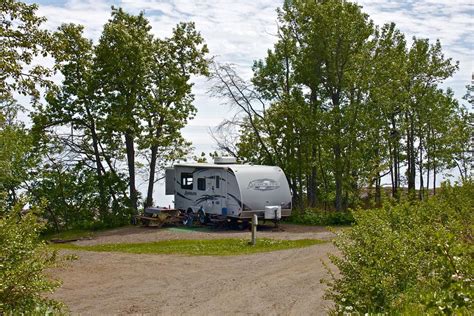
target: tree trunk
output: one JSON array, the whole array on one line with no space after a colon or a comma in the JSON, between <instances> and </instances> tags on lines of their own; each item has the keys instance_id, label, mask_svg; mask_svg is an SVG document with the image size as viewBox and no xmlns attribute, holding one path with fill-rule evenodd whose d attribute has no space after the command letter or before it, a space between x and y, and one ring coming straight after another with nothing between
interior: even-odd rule
<instances>
[{"instance_id":1,"label":"tree trunk","mask_svg":"<svg viewBox=\"0 0 474 316\"><path fill-rule=\"evenodd\" d=\"M377 177L375 183L376 184L375 189L375 199L376 207L380 207L381 205L381 179L380 174L381 173L377 172Z\"/></svg>"},{"instance_id":2,"label":"tree trunk","mask_svg":"<svg viewBox=\"0 0 474 316\"><path fill-rule=\"evenodd\" d=\"M342 201L343 197L342 186L342 164L341 153L340 144L338 143L334 146L335 166L335 179L336 191L335 206L337 211L343 210L342 209Z\"/></svg>"},{"instance_id":3,"label":"tree trunk","mask_svg":"<svg viewBox=\"0 0 474 316\"><path fill-rule=\"evenodd\" d=\"M413 118L410 114L408 118L409 120L409 128L407 132L407 153L408 169L407 168L408 195L413 199L416 195L415 196L416 189L415 185L416 169L415 159L416 160L414 149L414 127Z\"/></svg>"},{"instance_id":4,"label":"tree trunk","mask_svg":"<svg viewBox=\"0 0 474 316\"><path fill-rule=\"evenodd\" d=\"M296 183L295 179L287 178L292 192L292 200L293 208L299 209L300 207L301 209L300 201L300 197L298 191L298 187Z\"/></svg>"},{"instance_id":5,"label":"tree trunk","mask_svg":"<svg viewBox=\"0 0 474 316\"><path fill-rule=\"evenodd\" d=\"M394 171L393 178L394 183L393 184L392 194L397 200L399 197L399 193L398 191L400 183L399 178L400 180L399 158L399 134L397 130L396 125L395 115L392 115L391 120L392 127L393 143L393 167Z\"/></svg>"},{"instance_id":6,"label":"tree trunk","mask_svg":"<svg viewBox=\"0 0 474 316\"><path fill-rule=\"evenodd\" d=\"M420 154L419 169L420 174L419 175L420 184L419 195L419 199L422 200L424 199L424 192L423 173L423 153L422 155L423 150L422 146L420 143L419 150ZM421 142L421 140L419 141Z\"/></svg>"},{"instance_id":7,"label":"tree trunk","mask_svg":"<svg viewBox=\"0 0 474 316\"><path fill-rule=\"evenodd\" d=\"M308 176L308 185L307 189L308 197L308 203L309 207L315 207L317 204L317 180L316 182L317 173L316 166L314 166L313 161L315 160L316 152L316 151L313 145L312 151L311 160L310 162L312 166L311 167L310 173Z\"/></svg>"},{"instance_id":8,"label":"tree trunk","mask_svg":"<svg viewBox=\"0 0 474 316\"><path fill-rule=\"evenodd\" d=\"M331 97L334 108L334 113L335 117L334 120L334 124L335 144L333 145L335 174L335 183L336 189L335 206L337 211L341 211L343 206L342 204L343 194L343 163L341 153L341 115L339 106L340 104L340 96L338 92L333 93Z\"/></svg>"},{"instance_id":9,"label":"tree trunk","mask_svg":"<svg viewBox=\"0 0 474 316\"><path fill-rule=\"evenodd\" d=\"M310 203L310 204L312 207L316 207L318 204L318 189L317 172L317 168L314 164L315 159L313 155L312 163L313 165L311 168L311 177L312 185L313 189L312 200ZM315 154L315 149L313 153Z\"/></svg>"},{"instance_id":10,"label":"tree trunk","mask_svg":"<svg viewBox=\"0 0 474 316\"><path fill-rule=\"evenodd\" d=\"M153 193L155 178L158 149L158 144L153 144L150 149L151 151L149 178L147 196L146 200L145 207L152 206L153 202ZM157 123L155 127L156 129L154 135L150 135L150 137L154 137L155 141L159 141L158 140L162 133L162 128L164 121L164 116L161 116ZM150 128L151 130L153 126L151 121L148 122Z\"/></svg>"},{"instance_id":11,"label":"tree trunk","mask_svg":"<svg viewBox=\"0 0 474 316\"><path fill-rule=\"evenodd\" d=\"M392 150L391 141L388 142L389 157L390 161L389 170L391 181L392 197L395 197L395 184L394 165L394 150Z\"/></svg>"},{"instance_id":12,"label":"tree trunk","mask_svg":"<svg viewBox=\"0 0 474 316\"><path fill-rule=\"evenodd\" d=\"M101 161L99 148L98 143L98 137L96 131L95 124L92 120L91 124L91 128L90 128L93 146L95 161L96 159L96 170L98 182L98 186L100 199L100 211L102 219L104 220L106 215L108 211L108 204L106 194L105 186L102 172L103 168Z\"/></svg>"},{"instance_id":13,"label":"tree trunk","mask_svg":"<svg viewBox=\"0 0 474 316\"><path fill-rule=\"evenodd\" d=\"M309 174L307 187L308 193L308 203L310 207L315 207L317 204L317 168L315 165L316 157L317 153L316 146L317 137L311 137L310 155L310 159L309 163L311 167L310 168L310 174ZM311 92L310 96L311 104L311 117L316 120L316 115L318 111L317 87L311 87ZM318 133L312 128L310 128L309 133L310 136L314 136Z\"/></svg>"},{"instance_id":14,"label":"tree trunk","mask_svg":"<svg viewBox=\"0 0 474 316\"><path fill-rule=\"evenodd\" d=\"M55 213L52 211L50 206L47 206L46 208L51 215L55 226L56 232L59 233L60 231L60 227Z\"/></svg>"},{"instance_id":15,"label":"tree trunk","mask_svg":"<svg viewBox=\"0 0 474 316\"><path fill-rule=\"evenodd\" d=\"M150 166L148 187L147 196L146 200L145 207L148 207L153 205L153 193L155 177L158 146L154 144L151 148L151 155Z\"/></svg>"},{"instance_id":16,"label":"tree trunk","mask_svg":"<svg viewBox=\"0 0 474 316\"><path fill-rule=\"evenodd\" d=\"M323 167L323 163L321 155L322 150L320 144L318 144L318 162L320 169L320 174L322 178L325 192L326 194L329 190L329 186L326 174L325 175L325 171Z\"/></svg>"},{"instance_id":17,"label":"tree trunk","mask_svg":"<svg viewBox=\"0 0 474 316\"><path fill-rule=\"evenodd\" d=\"M431 160L431 154L432 156L431 146L428 144L432 144L431 139L431 125L428 125L428 131L426 147L427 164L426 167L427 173L426 182L426 186L427 198L431 197L430 196L430 180Z\"/></svg>"},{"instance_id":18,"label":"tree trunk","mask_svg":"<svg viewBox=\"0 0 474 316\"><path fill-rule=\"evenodd\" d=\"M428 156L427 166L427 170L426 185L427 197L428 199L430 195L429 191L430 181L430 161Z\"/></svg>"},{"instance_id":19,"label":"tree trunk","mask_svg":"<svg viewBox=\"0 0 474 316\"><path fill-rule=\"evenodd\" d=\"M128 130L125 134L126 150L128 167L129 175L129 183L130 205L131 207L136 213L138 208L137 203L137 195L135 175L135 157L134 142L132 134Z\"/></svg>"},{"instance_id":20,"label":"tree trunk","mask_svg":"<svg viewBox=\"0 0 474 316\"><path fill-rule=\"evenodd\" d=\"M394 190L395 197L396 196L398 195L399 183L399 162L398 151L396 147L394 150Z\"/></svg>"},{"instance_id":21,"label":"tree trunk","mask_svg":"<svg viewBox=\"0 0 474 316\"><path fill-rule=\"evenodd\" d=\"M297 185L299 200L298 198L299 204L298 204L301 209L305 208L304 207L303 194L303 177L302 164L298 164L298 172L297 179L294 180L297 181ZM298 158L300 162L302 161L301 148L302 148L301 144L299 144L298 153Z\"/></svg>"}]
</instances>

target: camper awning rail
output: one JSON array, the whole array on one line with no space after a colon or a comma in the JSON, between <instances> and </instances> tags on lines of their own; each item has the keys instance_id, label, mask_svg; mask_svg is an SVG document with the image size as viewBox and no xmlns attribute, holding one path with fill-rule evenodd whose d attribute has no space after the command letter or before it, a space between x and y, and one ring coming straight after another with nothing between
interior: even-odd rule
<instances>
[{"instance_id":1,"label":"camper awning rail","mask_svg":"<svg viewBox=\"0 0 474 316\"><path fill-rule=\"evenodd\" d=\"M176 164L172 167L180 167L201 168L219 168L221 169L226 168L231 169L235 171L236 170L246 169L247 170L251 168L254 169L259 169L262 167L270 167L275 168L272 166L257 165L245 164L222 164L202 163L178 163L180 164Z\"/></svg>"}]
</instances>

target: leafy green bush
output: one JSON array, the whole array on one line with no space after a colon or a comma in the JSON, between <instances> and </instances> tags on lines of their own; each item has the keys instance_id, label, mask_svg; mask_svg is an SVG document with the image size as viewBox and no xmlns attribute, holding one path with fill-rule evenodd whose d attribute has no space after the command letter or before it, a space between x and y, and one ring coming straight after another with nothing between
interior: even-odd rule
<instances>
[{"instance_id":1,"label":"leafy green bush","mask_svg":"<svg viewBox=\"0 0 474 316\"><path fill-rule=\"evenodd\" d=\"M59 281L51 279L45 274L44 270L55 265L56 261L56 252L51 252L38 237L43 227L35 214L40 208L34 207L26 214L22 215L21 210L25 203L16 203L11 211L3 213L0 218L0 314L42 314L54 312L60 312L63 307L61 303L45 298L44 294L52 291L59 285ZM0 196L0 209L6 208L6 203L2 203Z\"/></svg>"},{"instance_id":2,"label":"leafy green bush","mask_svg":"<svg viewBox=\"0 0 474 316\"><path fill-rule=\"evenodd\" d=\"M381 209L354 212L356 223L352 229L343 232L335 239L335 245L339 248L341 255L331 257L332 262L338 267L340 275L328 281L329 287L327 297L335 302L335 312L340 313L348 312L363 313L395 313L417 314L428 313L469 314L473 307L473 291L474 287L472 234L474 210L474 186L472 182L467 182L462 186L444 185L440 194L426 201L413 203L403 202L398 205L386 205Z\"/></svg>"},{"instance_id":3,"label":"leafy green bush","mask_svg":"<svg viewBox=\"0 0 474 316\"><path fill-rule=\"evenodd\" d=\"M51 164L42 166L39 176L32 182L30 192L36 202L46 200L44 217L47 221L47 230L57 232L75 229L96 229L122 226L129 223L132 215L132 210L126 206L126 199L122 193L126 188L124 182L117 178L113 178L110 174L104 175L104 180L113 194L107 194L107 203L106 212L100 210L100 199L97 187L97 176L92 170L82 170L78 167L72 168L58 164Z\"/></svg>"},{"instance_id":4,"label":"leafy green bush","mask_svg":"<svg viewBox=\"0 0 474 316\"><path fill-rule=\"evenodd\" d=\"M298 224L311 225L348 225L354 222L354 218L351 212L347 211L325 211L314 209L306 209L302 213L296 214L291 216L288 221L292 223Z\"/></svg>"}]
</instances>

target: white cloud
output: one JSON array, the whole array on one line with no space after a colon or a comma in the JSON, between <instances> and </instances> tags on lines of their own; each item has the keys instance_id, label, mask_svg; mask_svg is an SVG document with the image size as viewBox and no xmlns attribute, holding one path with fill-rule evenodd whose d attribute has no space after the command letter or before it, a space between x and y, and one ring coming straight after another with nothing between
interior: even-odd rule
<instances>
[{"instance_id":1,"label":"white cloud","mask_svg":"<svg viewBox=\"0 0 474 316\"><path fill-rule=\"evenodd\" d=\"M93 1L95 0L68 0L61 6L49 4L44 4L39 6L39 14L47 18L46 26L50 29L54 29L64 23L70 23L81 24L85 26L85 36L94 40L98 40L103 26L109 18L111 4L106 1L99 0Z\"/></svg>"},{"instance_id":2,"label":"white cloud","mask_svg":"<svg viewBox=\"0 0 474 316\"><path fill-rule=\"evenodd\" d=\"M369 14L376 24L381 25L388 22L395 22L400 30L410 39L414 36L421 38L428 38L432 41L439 39L446 57L450 57L460 62L460 69L453 77L447 80L444 86L451 86L454 90L457 97L461 98L465 93L465 87L470 81L474 69L473 58L474 36L472 32L473 28L474 8L472 0L418 0L398 1L376 0L357 0L359 4L363 6L363 10Z\"/></svg>"}]
</instances>

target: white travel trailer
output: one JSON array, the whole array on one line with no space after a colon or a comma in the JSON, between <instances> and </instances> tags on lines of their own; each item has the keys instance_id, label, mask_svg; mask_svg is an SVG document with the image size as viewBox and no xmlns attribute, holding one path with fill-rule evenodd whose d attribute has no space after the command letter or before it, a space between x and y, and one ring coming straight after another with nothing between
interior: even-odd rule
<instances>
[{"instance_id":1,"label":"white travel trailer","mask_svg":"<svg viewBox=\"0 0 474 316\"><path fill-rule=\"evenodd\" d=\"M166 170L166 195L174 195L175 208L183 211L188 214L197 214L200 221L205 222L212 218L224 218L247 221L255 214L260 218L269 219L277 219L291 215L292 199L288 183L284 173L279 167L258 165L236 164L236 159L229 157L215 158L214 164L204 163L194 163L178 164Z\"/></svg>"}]
</instances>

